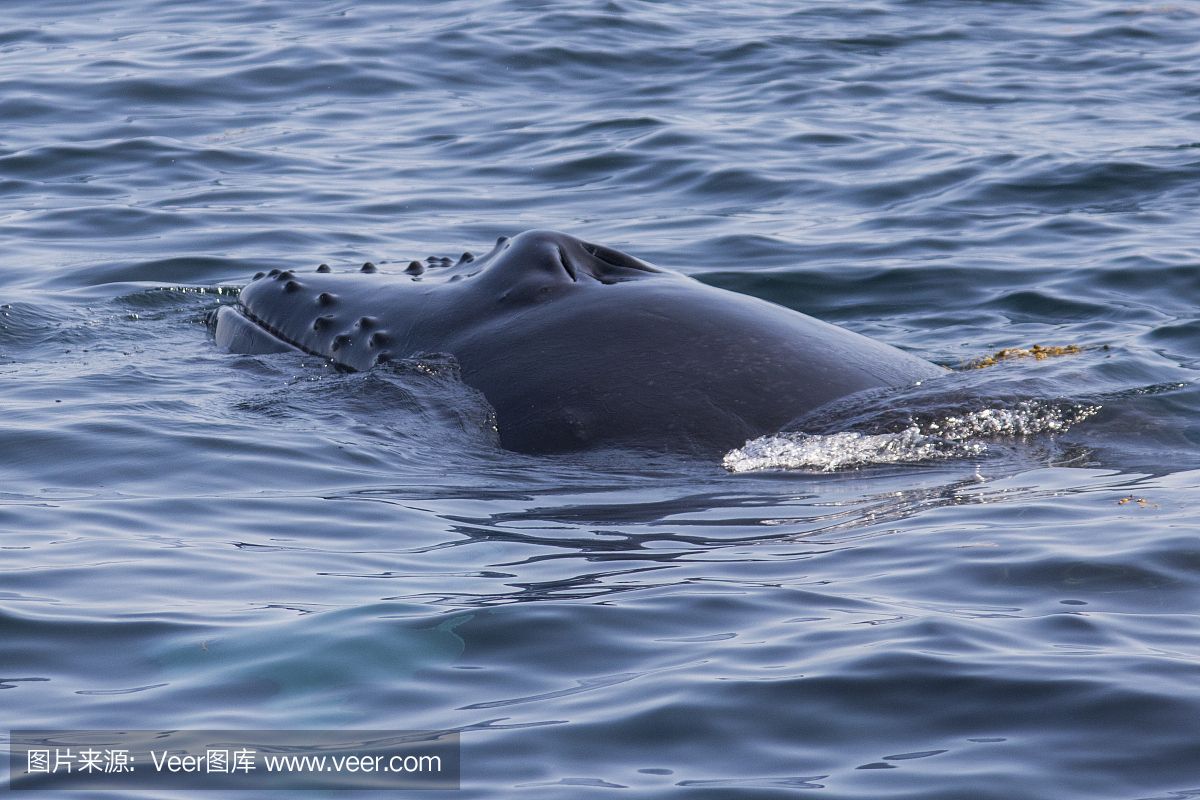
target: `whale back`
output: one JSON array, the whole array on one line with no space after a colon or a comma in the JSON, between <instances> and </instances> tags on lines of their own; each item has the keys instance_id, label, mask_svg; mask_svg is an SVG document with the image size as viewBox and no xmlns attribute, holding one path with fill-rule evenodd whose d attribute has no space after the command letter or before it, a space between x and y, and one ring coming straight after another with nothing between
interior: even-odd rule
<instances>
[{"instance_id":1,"label":"whale back","mask_svg":"<svg viewBox=\"0 0 1200 800\"><path fill-rule=\"evenodd\" d=\"M373 270L348 274L278 272L260 277L242 291L237 308L222 308L216 326L218 345L261 353L289 347L326 357L345 369L364 370L386 361L445 352L459 362L463 381L482 393L495 410L501 445L521 452L554 452L613 446L719 455L753 437L779 430L792 419L836 399L865 390L904 385L943 373L943 369L898 349L767 301L709 286L672 271L659 269L621 253L557 233L531 232L501 242L483 258L459 261L440 272L388 274Z\"/></svg>"}]
</instances>

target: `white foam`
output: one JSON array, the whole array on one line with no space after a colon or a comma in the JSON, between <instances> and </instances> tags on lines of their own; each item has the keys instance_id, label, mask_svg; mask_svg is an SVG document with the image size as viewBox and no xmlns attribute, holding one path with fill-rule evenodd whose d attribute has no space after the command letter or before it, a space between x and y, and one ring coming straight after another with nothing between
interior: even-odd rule
<instances>
[{"instance_id":1,"label":"white foam","mask_svg":"<svg viewBox=\"0 0 1200 800\"><path fill-rule=\"evenodd\" d=\"M1100 410L1100 406L1083 404L1057 405L1035 401L1026 401L1017 404L1015 408L989 408L956 416L950 416L925 426L927 433L954 441L964 441L985 436L1023 436L1044 433L1056 433L1066 431L1072 425L1094 415Z\"/></svg>"},{"instance_id":2,"label":"white foam","mask_svg":"<svg viewBox=\"0 0 1200 800\"><path fill-rule=\"evenodd\" d=\"M1094 405L1058 405L1037 401L1025 401L1012 408L988 408L945 417L922 424L916 423L899 432L872 434L846 431L827 434L783 433L754 439L724 455L723 464L731 473L770 469L807 469L827 472L852 467L976 456L986 451L987 445L982 438L1013 437L1066 431L1071 425L1095 414L1101 407Z\"/></svg>"}]
</instances>

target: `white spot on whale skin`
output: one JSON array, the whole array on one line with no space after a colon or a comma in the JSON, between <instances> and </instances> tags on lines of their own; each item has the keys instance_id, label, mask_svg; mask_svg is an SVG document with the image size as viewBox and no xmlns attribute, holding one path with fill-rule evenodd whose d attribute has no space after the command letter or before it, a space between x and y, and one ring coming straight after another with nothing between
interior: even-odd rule
<instances>
[{"instance_id":1,"label":"white spot on whale skin","mask_svg":"<svg viewBox=\"0 0 1200 800\"><path fill-rule=\"evenodd\" d=\"M829 472L845 468L976 456L986 451L985 437L1018 437L1043 433L1062 433L1074 424L1092 416L1100 410L1098 405L1075 404L1064 406L1031 401L1019 403L1015 408L988 408L945 417L922 425L914 424L901 431L875 434L845 431L826 434L791 432L759 437L726 454L722 465L732 473L772 469L804 469Z\"/></svg>"}]
</instances>

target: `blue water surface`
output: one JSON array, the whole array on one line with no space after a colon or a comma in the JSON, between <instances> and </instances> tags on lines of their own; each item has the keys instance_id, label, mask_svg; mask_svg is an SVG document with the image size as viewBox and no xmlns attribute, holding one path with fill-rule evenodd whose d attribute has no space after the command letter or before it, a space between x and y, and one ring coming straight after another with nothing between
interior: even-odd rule
<instances>
[{"instance_id":1,"label":"blue water surface","mask_svg":"<svg viewBox=\"0 0 1200 800\"><path fill-rule=\"evenodd\" d=\"M1200 391L1200 5L1109 0L655 3L636 0L219 3L10 1L0 31L0 686L0 728L458 729L463 737L462 798L710 797L714 798L1200 798ZM236 356L216 350L204 319L260 269L387 264L487 248L499 234L555 228L826 319L952 367L1009 347L1078 345L1080 353L952 374L949 394L905 396L878 414L850 408L813 431L888 434L973 412L1093 409L1070 425L973 430L968 448L909 463L818 464L731 474L720 463L631 453L529 458L496 449L479 410L449 375L380 370L343 375L310 355Z\"/></svg>"}]
</instances>

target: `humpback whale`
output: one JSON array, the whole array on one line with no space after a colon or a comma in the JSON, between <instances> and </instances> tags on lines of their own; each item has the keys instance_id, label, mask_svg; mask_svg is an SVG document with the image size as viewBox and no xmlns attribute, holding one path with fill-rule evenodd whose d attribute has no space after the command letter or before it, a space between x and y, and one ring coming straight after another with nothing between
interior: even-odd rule
<instances>
[{"instance_id":1,"label":"humpback whale","mask_svg":"<svg viewBox=\"0 0 1200 800\"><path fill-rule=\"evenodd\" d=\"M237 304L218 307L212 323L216 344L229 352L262 353L296 350L324 357L345 370L366 370L388 361L445 353L459 364L462 381L480 392L494 409L501 446L518 452L549 453L613 446L717 456L755 437L778 431L791 420L821 405L866 390L907 385L945 373L945 369L901 350L780 305L711 286L612 249L557 232L536 230L501 238L485 256L417 261L388 274L369 262L356 272L274 270L258 274L240 293Z\"/></svg>"}]
</instances>

